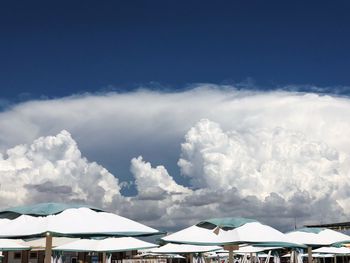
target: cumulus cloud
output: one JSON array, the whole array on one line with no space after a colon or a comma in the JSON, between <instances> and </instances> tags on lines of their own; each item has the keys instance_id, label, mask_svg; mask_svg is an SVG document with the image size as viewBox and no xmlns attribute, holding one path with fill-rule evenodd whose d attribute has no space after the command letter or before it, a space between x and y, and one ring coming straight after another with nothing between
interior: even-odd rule
<instances>
[{"instance_id":1,"label":"cumulus cloud","mask_svg":"<svg viewBox=\"0 0 350 263\"><path fill-rule=\"evenodd\" d=\"M168 173L164 166L159 166L152 168L150 162L144 162L141 156L137 158L133 158L131 161L131 171L135 178L135 182L139 196L139 197L150 198L154 198L157 200L162 199L162 196L167 195L175 195L188 194L192 192L187 188L177 184L174 180Z\"/></svg>"},{"instance_id":2,"label":"cumulus cloud","mask_svg":"<svg viewBox=\"0 0 350 263\"><path fill-rule=\"evenodd\" d=\"M162 216L158 218L159 223L171 228L179 224L194 223L206 217L225 216L241 216L255 218L283 229L290 229L296 222L301 226L306 223L318 223L320 219L330 222L346 218L348 207L346 201L349 195L343 195L340 189L349 188L347 172L341 169L342 165L338 152L323 143L306 139L304 135L291 131L287 131L280 128L269 130L257 130L239 134L234 131L223 131L218 124L204 118L187 132L185 141L182 145L182 153L178 163L184 176L189 176L195 189L180 192L175 199L173 195L161 195L161 198L150 201L153 211L158 211ZM166 183L172 190L179 187L163 167L152 168L150 164L145 162L140 158L132 160L132 166L137 165L138 169L132 168L137 183L139 176L150 179L149 188L138 188L139 195ZM159 176L160 172L164 175Z\"/></svg>"},{"instance_id":3,"label":"cumulus cloud","mask_svg":"<svg viewBox=\"0 0 350 263\"><path fill-rule=\"evenodd\" d=\"M324 143L307 139L304 134L283 128L246 130L243 134L236 131L224 132L217 123L204 119L195 125L186 135L186 142L182 144L182 157L178 163L183 174L190 177L193 185L201 188L228 189L233 187L237 188L245 195L256 195L261 199L274 192L289 198L297 191L308 191L312 197L321 198L330 193L336 192L347 181L348 175L341 171L341 162L338 152Z\"/></svg>"},{"instance_id":4,"label":"cumulus cloud","mask_svg":"<svg viewBox=\"0 0 350 263\"><path fill-rule=\"evenodd\" d=\"M240 91L228 86L202 85L194 89L171 93L142 90L124 94L112 93L97 95L76 96L52 100L34 101L19 104L0 112L0 174L2 178L0 196L0 206L52 200L61 201L81 201L114 210L121 214L144 222L159 228L172 229L194 223L204 218L223 216L243 216L256 218L283 229L292 228L296 217L298 224L341 221L349 215L350 137L350 99L323 95L278 91L263 92L253 91ZM121 195L133 188L134 194Z\"/></svg>"},{"instance_id":5,"label":"cumulus cloud","mask_svg":"<svg viewBox=\"0 0 350 263\"><path fill-rule=\"evenodd\" d=\"M70 135L67 131L63 131L54 136L41 137L37 139L30 145L23 144L7 150L5 154L0 156L0 164L1 186L0 196L2 206L17 205L34 202L41 202L58 200L64 202L74 201L79 202L90 203L102 206L108 206L119 193L120 189L117 178L110 174L106 169L94 162L89 162L86 158L82 157L77 145Z\"/></svg>"}]
</instances>

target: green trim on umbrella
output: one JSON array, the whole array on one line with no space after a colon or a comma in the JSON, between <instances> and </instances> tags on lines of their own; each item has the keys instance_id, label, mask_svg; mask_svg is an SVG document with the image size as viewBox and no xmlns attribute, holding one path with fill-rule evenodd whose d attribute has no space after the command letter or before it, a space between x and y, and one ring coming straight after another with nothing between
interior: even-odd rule
<instances>
[{"instance_id":1,"label":"green trim on umbrella","mask_svg":"<svg viewBox=\"0 0 350 263\"><path fill-rule=\"evenodd\" d=\"M49 232L38 233L30 235L26 235L6 236L0 236L0 238L17 239L29 239L41 237L46 237L47 233L50 233L51 236L55 237L63 237L84 238L93 238L118 237L143 237L157 235L163 235L166 233L164 232L159 231L157 232L122 232L90 233L69 233Z\"/></svg>"},{"instance_id":2,"label":"green trim on umbrella","mask_svg":"<svg viewBox=\"0 0 350 263\"><path fill-rule=\"evenodd\" d=\"M105 212L101 209L81 204L75 204L53 203L40 203L34 205L20 206L8 208L0 211L0 218L4 218L13 219L19 217L20 215L41 216L45 216L57 214L67 209L74 208L80 208L85 207L98 212Z\"/></svg>"},{"instance_id":3,"label":"green trim on umbrella","mask_svg":"<svg viewBox=\"0 0 350 263\"><path fill-rule=\"evenodd\" d=\"M219 227L224 230L231 230L246 224L247 223L258 222L257 220L245 218L237 217L230 218L232 217L228 217L226 218L215 218L206 220L199 222L196 226L208 229L214 229L215 227Z\"/></svg>"},{"instance_id":4,"label":"green trim on umbrella","mask_svg":"<svg viewBox=\"0 0 350 263\"><path fill-rule=\"evenodd\" d=\"M3 252L10 251L23 251L24 249L24 251L32 249L29 247L27 248L0 248L0 251L5 251Z\"/></svg>"},{"instance_id":5,"label":"green trim on umbrella","mask_svg":"<svg viewBox=\"0 0 350 263\"><path fill-rule=\"evenodd\" d=\"M263 242L261 243L254 243L253 245L257 247L275 247L292 248L307 248L307 246L302 244L298 244L285 242Z\"/></svg>"},{"instance_id":6,"label":"green trim on umbrella","mask_svg":"<svg viewBox=\"0 0 350 263\"><path fill-rule=\"evenodd\" d=\"M302 232L311 233L318 234L322 231L326 229L324 228L309 227L311 228L307 227L304 227L306 228L301 228L290 232L290 233L293 232L299 232L297 231Z\"/></svg>"},{"instance_id":7,"label":"green trim on umbrella","mask_svg":"<svg viewBox=\"0 0 350 263\"><path fill-rule=\"evenodd\" d=\"M344 247L345 244L349 244L350 242L350 240L344 240L346 241L337 242L330 245L332 247L339 247L337 248L341 247Z\"/></svg>"},{"instance_id":8,"label":"green trim on umbrella","mask_svg":"<svg viewBox=\"0 0 350 263\"><path fill-rule=\"evenodd\" d=\"M308 247L302 244L298 244L285 242L249 242L245 241L235 242L217 242L219 243L214 242L210 243L206 242L183 242L169 241L169 242L177 244L184 244L195 245L208 246L212 246L216 245L219 246L232 245L236 245L247 244L260 247L276 247L295 248L306 248Z\"/></svg>"}]
</instances>

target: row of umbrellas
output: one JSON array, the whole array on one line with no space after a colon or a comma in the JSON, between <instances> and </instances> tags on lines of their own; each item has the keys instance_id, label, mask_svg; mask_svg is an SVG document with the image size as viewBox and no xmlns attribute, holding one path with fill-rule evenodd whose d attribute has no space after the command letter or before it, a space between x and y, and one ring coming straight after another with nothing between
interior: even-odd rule
<instances>
[{"instance_id":1,"label":"row of umbrellas","mask_svg":"<svg viewBox=\"0 0 350 263\"><path fill-rule=\"evenodd\" d=\"M122 251L146 248L153 248L157 245L136 239L134 237L162 234L162 232L129 219L92 207L51 203L45 203L32 206L17 207L0 211L0 238L25 238L44 237L46 245L45 256L45 263L50 263L52 251L52 237L90 238L103 237L106 239L82 239L56 247L55 250L72 251ZM252 219L238 218L216 218L214 219L206 220L162 238L168 244L162 247L153 249L154 253L186 253L216 251L223 248L229 251L230 262L232 262L233 251L240 250L239 246L250 244L262 247L266 250L278 249L282 247L301 248L319 246L327 246L337 243L350 242L350 236L329 229L307 228L285 234L271 227ZM9 250L13 250L8 247L3 247Z\"/></svg>"}]
</instances>

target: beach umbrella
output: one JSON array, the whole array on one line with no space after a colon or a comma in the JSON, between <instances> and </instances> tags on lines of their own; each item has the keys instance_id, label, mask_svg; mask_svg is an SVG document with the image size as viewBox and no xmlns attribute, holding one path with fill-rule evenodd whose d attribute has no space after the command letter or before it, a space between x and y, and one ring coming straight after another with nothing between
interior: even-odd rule
<instances>
[{"instance_id":1,"label":"beach umbrella","mask_svg":"<svg viewBox=\"0 0 350 263\"><path fill-rule=\"evenodd\" d=\"M34 239L26 240L22 242L25 245L30 247L32 251L45 250L46 240L46 238L36 238ZM78 238L60 237L53 237L52 240L52 247L55 247L60 246L65 244L70 243L74 241L81 240Z\"/></svg>"},{"instance_id":2,"label":"beach umbrella","mask_svg":"<svg viewBox=\"0 0 350 263\"><path fill-rule=\"evenodd\" d=\"M201 246L197 245L181 244L175 244L169 243L165 245L151 250L150 251L151 253L164 254L174 254L195 253L203 253L213 251L221 250L223 248L219 246Z\"/></svg>"},{"instance_id":3,"label":"beach umbrella","mask_svg":"<svg viewBox=\"0 0 350 263\"><path fill-rule=\"evenodd\" d=\"M178 254L162 254L162 253L160 254L148 252L144 252L140 254L139 254L133 257L138 258L155 257L160 258L164 258L181 259L185 259L185 257Z\"/></svg>"},{"instance_id":4,"label":"beach umbrella","mask_svg":"<svg viewBox=\"0 0 350 263\"><path fill-rule=\"evenodd\" d=\"M350 236L331 229L323 228L313 228L303 228L299 229L286 233L287 236L295 242L304 244L310 246L327 246L338 243L343 243L350 242Z\"/></svg>"},{"instance_id":5,"label":"beach umbrella","mask_svg":"<svg viewBox=\"0 0 350 263\"><path fill-rule=\"evenodd\" d=\"M55 236L79 237L106 236L144 236L157 234L161 233L159 231L127 218L111 213L100 210L97 210L89 207L79 206L81 207L66 208L54 214L49 214L45 215L39 214L23 214L3 225L3 226L0 230L0 237L20 238L41 237L46 236L48 232ZM5 213L9 215L8 208ZM39 207L43 207L41 203ZM51 207L52 203L48 205Z\"/></svg>"},{"instance_id":6,"label":"beach umbrella","mask_svg":"<svg viewBox=\"0 0 350 263\"><path fill-rule=\"evenodd\" d=\"M234 253L244 253L242 254L249 253L257 253L261 252L274 250L281 249L281 247L265 247L247 246L242 246L241 248L240 246L238 250L234 250Z\"/></svg>"},{"instance_id":7,"label":"beach umbrella","mask_svg":"<svg viewBox=\"0 0 350 263\"><path fill-rule=\"evenodd\" d=\"M0 239L0 251L16 251L29 250L30 248L29 246L22 244L22 242L18 240L6 239Z\"/></svg>"},{"instance_id":8,"label":"beach umbrella","mask_svg":"<svg viewBox=\"0 0 350 263\"><path fill-rule=\"evenodd\" d=\"M350 249L346 247L322 247L312 250L313 253L332 254L340 254L345 255L350 254Z\"/></svg>"},{"instance_id":9,"label":"beach umbrella","mask_svg":"<svg viewBox=\"0 0 350 263\"><path fill-rule=\"evenodd\" d=\"M316 253L312 253L312 257L315 258L323 258L334 257L334 254L328 254ZM291 253L288 253L284 255L283 254L282 258L287 258L291 257ZM302 257L308 257L308 254L304 253L303 255L302 253Z\"/></svg>"},{"instance_id":10,"label":"beach umbrella","mask_svg":"<svg viewBox=\"0 0 350 263\"><path fill-rule=\"evenodd\" d=\"M202 221L197 224L174 233L162 238L166 242L191 244L198 245L224 245L224 249L229 251L229 262L233 263L233 250L237 250L239 244L258 244L262 246L294 247L302 246L302 245L293 243L285 234L269 226L252 219L240 218L216 218Z\"/></svg>"},{"instance_id":11,"label":"beach umbrella","mask_svg":"<svg viewBox=\"0 0 350 263\"><path fill-rule=\"evenodd\" d=\"M338 243L350 242L350 236L344 234L337 231L325 228L315 228L311 227L309 228L301 228L287 233L285 234L295 242L304 244L308 246L308 262L311 263L312 261L312 247L327 246Z\"/></svg>"},{"instance_id":12,"label":"beach umbrella","mask_svg":"<svg viewBox=\"0 0 350 263\"><path fill-rule=\"evenodd\" d=\"M274 250L283 249L280 247L264 247L266 246L258 247L250 245L240 245L238 249L233 251L235 255L236 254L242 254L259 253L261 252ZM214 252L214 253L219 254L227 254L227 251L222 249Z\"/></svg>"},{"instance_id":13,"label":"beach umbrella","mask_svg":"<svg viewBox=\"0 0 350 263\"><path fill-rule=\"evenodd\" d=\"M46 237L45 263L50 263L52 244L52 236L78 237L127 236L143 236L159 234L161 232L137 222L121 216L91 207L80 205L74 205L54 203L44 203L31 206L24 206L6 209L0 212L0 217L13 219L5 223L0 225L0 237L15 238L23 238Z\"/></svg>"},{"instance_id":14,"label":"beach umbrella","mask_svg":"<svg viewBox=\"0 0 350 263\"><path fill-rule=\"evenodd\" d=\"M58 251L67 251L90 252L115 252L135 250L141 249L152 248L159 246L158 245L140 240L132 237L124 237L114 238L110 238L100 239L82 239L75 241L53 248L53 250Z\"/></svg>"},{"instance_id":15,"label":"beach umbrella","mask_svg":"<svg viewBox=\"0 0 350 263\"><path fill-rule=\"evenodd\" d=\"M189 227L164 237L161 239L167 242L200 245L227 245L250 244L258 244L266 246L276 246L287 247L294 246L298 247L303 245L293 243L285 234L269 226L252 219L240 218L216 218L199 222L198 224Z\"/></svg>"},{"instance_id":16,"label":"beach umbrella","mask_svg":"<svg viewBox=\"0 0 350 263\"><path fill-rule=\"evenodd\" d=\"M182 244L175 244L170 243L158 248L152 249L150 252L158 254L168 255L173 254L189 254L190 256L190 262L193 263L204 262L203 258L201 256L196 258L197 257L193 257L193 253L203 253L213 251L221 250L223 248L219 246L202 246L198 245Z\"/></svg>"},{"instance_id":17,"label":"beach umbrella","mask_svg":"<svg viewBox=\"0 0 350 263\"><path fill-rule=\"evenodd\" d=\"M312 255L313 258L331 258L335 256L332 254L315 253L314 253ZM303 254L303 256L308 257L308 254Z\"/></svg>"}]
</instances>

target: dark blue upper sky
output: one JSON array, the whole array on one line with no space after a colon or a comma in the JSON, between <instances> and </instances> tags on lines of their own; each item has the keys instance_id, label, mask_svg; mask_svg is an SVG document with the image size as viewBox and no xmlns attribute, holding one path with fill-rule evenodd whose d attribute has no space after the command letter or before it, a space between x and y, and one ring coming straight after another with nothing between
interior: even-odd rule
<instances>
[{"instance_id":1,"label":"dark blue upper sky","mask_svg":"<svg viewBox=\"0 0 350 263\"><path fill-rule=\"evenodd\" d=\"M170 89L182 88L189 84L201 82L226 83L236 83L252 79L261 87L271 88L291 84L311 84L319 86L350 86L350 1L252 1L248 0L236 1L132 1L69 1L2 1L0 5L0 78L1 98L9 99L30 98L43 96L58 97L86 91L94 91L133 89L141 84L166 87Z\"/></svg>"}]
</instances>

